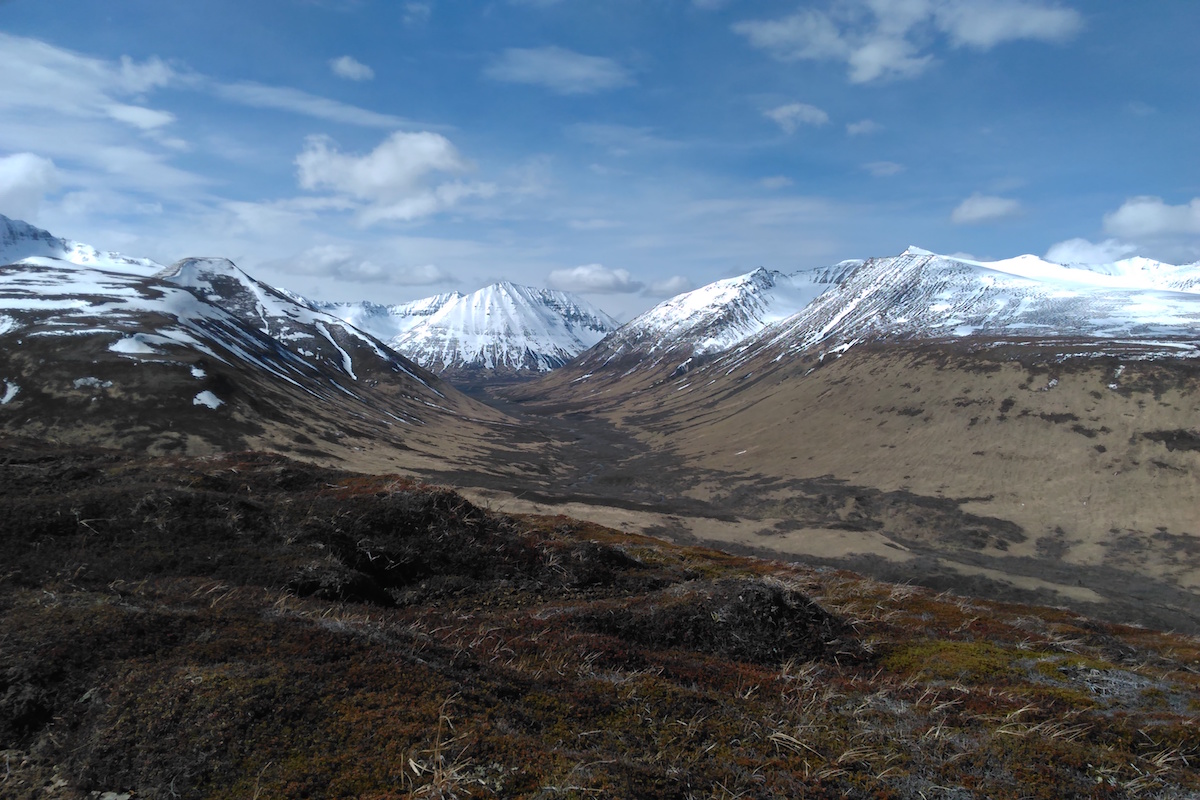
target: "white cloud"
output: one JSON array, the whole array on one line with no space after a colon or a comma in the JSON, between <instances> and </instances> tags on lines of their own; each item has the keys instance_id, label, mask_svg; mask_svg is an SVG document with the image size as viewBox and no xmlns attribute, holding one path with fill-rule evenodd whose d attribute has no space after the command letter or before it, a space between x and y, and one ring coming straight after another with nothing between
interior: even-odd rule
<instances>
[{"instance_id":1,"label":"white cloud","mask_svg":"<svg viewBox=\"0 0 1200 800\"><path fill-rule=\"evenodd\" d=\"M1137 246L1114 239L1110 239L1097 243L1081 238L1075 238L1051 245L1044 257L1048 261L1063 264L1108 264L1132 255L1138 250Z\"/></svg>"},{"instance_id":2,"label":"white cloud","mask_svg":"<svg viewBox=\"0 0 1200 800\"><path fill-rule=\"evenodd\" d=\"M846 131L848 135L853 136L873 134L883 130L882 125L870 119L865 119L858 122L850 123L846 124Z\"/></svg>"},{"instance_id":3,"label":"white cloud","mask_svg":"<svg viewBox=\"0 0 1200 800\"><path fill-rule=\"evenodd\" d=\"M734 31L746 37L751 44L783 61L813 60L846 63L850 81L856 83L914 77L925 71L934 61L931 32L940 32L951 46L988 50L1004 42L1020 40L1063 41L1073 36L1083 27L1080 13L1042 0L841 0L826 11L806 8L784 18L744 21L733 25Z\"/></svg>"},{"instance_id":4,"label":"white cloud","mask_svg":"<svg viewBox=\"0 0 1200 800\"><path fill-rule=\"evenodd\" d=\"M345 245L316 245L293 259L290 266L294 271L307 275L313 275L360 283L382 283L411 286L425 286L453 282L453 277L435 264L411 265L381 264L368 258L361 257L355 248Z\"/></svg>"},{"instance_id":5,"label":"white cloud","mask_svg":"<svg viewBox=\"0 0 1200 800\"><path fill-rule=\"evenodd\" d=\"M427 23L432 18L432 5L427 2L407 2L404 4L403 19L404 24L408 26L413 27Z\"/></svg>"},{"instance_id":6,"label":"white cloud","mask_svg":"<svg viewBox=\"0 0 1200 800\"><path fill-rule=\"evenodd\" d=\"M367 127L394 128L412 126L412 122L403 118L373 111L326 98L288 87L279 87L250 82L239 82L231 84L210 84L212 92L221 99L247 106L284 111L339 123Z\"/></svg>"},{"instance_id":7,"label":"white cloud","mask_svg":"<svg viewBox=\"0 0 1200 800\"><path fill-rule=\"evenodd\" d=\"M451 142L441 135L427 132L417 133L396 132L386 139L370 153L364 156L347 155L340 152L330 138L321 136L309 137L303 151L296 158L300 185L306 189L332 189L361 198L376 199L392 199L412 194L420 185L425 176L433 172L463 172L469 167Z\"/></svg>"},{"instance_id":8,"label":"white cloud","mask_svg":"<svg viewBox=\"0 0 1200 800\"><path fill-rule=\"evenodd\" d=\"M783 105L763 112L766 117L773 120L788 134L794 133L800 125L807 125L820 126L829 123L829 116L823 109L807 104L798 102Z\"/></svg>"},{"instance_id":9,"label":"white cloud","mask_svg":"<svg viewBox=\"0 0 1200 800\"><path fill-rule=\"evenodd\" d=\"M0 214L13 218L35 222L44 196L58 188L58 174L53 162L31 153L20 153L0 158Z\"/></svg>"},{"instance_id":10,"label":"white cloud","mask_svg":"<svg viewBox=\"0 0 1200 800\"><path fill-rule=\"evenodd\" d=\"M373 79L375 74L372 68L347 55L329 60L329 64L334 75L351 81L364 81Z\"/></svg>"},{"instance_id":11,"label":"white cloud","mask_svg":"<svg viewBox=\"0 0 1200 800\"><path fill-rule=\"evenodd\" d=\"M989 49L1004 42L1017 40L1062 41L1075 36L1083 26L1082 16L1075 10L1032 0L957 0L939 4L933 9L936 26L948 35L953 45Z\"/></svg>"},{"instance_id":12,"label":"white cloud","mask_svg":"<svg viewBox=\"0 0 1200 800\"><path fill-rule=\"evenodd\" d=\"M582 293L605 294L618 294L638 292L644 288L644 283L635 280L627 270L607 268L600 264L590 264L551 272L547 279L548 286L555 289Z\"/></svg>"},{"instance_id":13,"label":"white cloud","mask_svg":"<svg viewBox=\"0 0 1200 800\"><path fill-rule=\"evenodd\" d=\"M861 167L875 177L889 177L897 175L905 171L907 167L898 163L887 161L876 161L863 164Z\"/></svg>"},{"instance_id":14,"label":"white cloud","mask_svg":"<svg viewBox=\"0 0 1200 800\"><path fill-rule=\"evenodd\" d=\"M961 203L953 210L950 220L956 224L976 224L997 221L1018 216L1023 213L1019 202L1012 199L975 193Z\"/></svg>"},{"instance_id":15,"label":"white cloud","mask_svg":"<svg viewBox=\"0 0 1200 800\"><path fill-rule=\"evenodd\" d=\"M168 112L137 106L117 103L111 105L106 109L108 116L118 121L131 125L144 131L152 131L176 121L175 115Z\"/></svg>"},{"instance_id":16,"label":"white cloud","mask_svg":"<svg viewBox=\"0 0 1200 800\"><path fill-rule=\"evenodd\" d=\"M1144 238L1200 234L1200 198L1195 198L1185 205L1169 205L1161 197L1139 196L1126 200L1119 209L1104 216L1104 230L1110 234L1132 238Z\"/></svg>"},{"instance_id":17,"label":"white cloud","mask_svg":"<svg viewBox=\"0 0 1200 800\"><path fill-rule=\"evenodd\" d=\"M1151 105L1141 101L1132 101L1125 106L1126 113L1140 117L1148 117L1157 113L1157 109Z\"/></svg>"},{"instance_id":18,"label":"white cloud","mask_svg":"<svg viewBox=\"0 0 1200 800\"><path fill-rule=\"evenodd\" d=\"M674 275L664 280L653 282L644 292L645 296L668 298L690 291L694 288L694 283L685 276Z\"/></svg>"},{"instance_id":19,"label":"white cloud","mask_svg":"<svg viewBox=\"0 0 1200 800\"><path fill-rule=\"evenodd\" d=\"M630 85L633 81L631 74L617 62L608 58L582 54L555 46L528 49L516 48L508 49L484 69L484 74L492 80L540 86L562 95L589 94Z\"/></svg>"},{"instance_id":20,"label":"white cloud","mask_svg":"<svg viewBox=\"0 0 1200 800\"><path fill-rule=\"evenodd\" d=\"M300 187L315 191L327 190L365 202L359 213L360 222L367 225L386 220L412 220L442 211L471 196L488 196L496 190L488 184L468 184L457 181L431 186L429 179L437 173L463 173L472 168L449 140L439 134L428 132L413 133L395 132L367 155L343 154L329 137L315 136L307 138L304 150L295 159Z\"/></svg>"},{"instance_id":21,"label":"white cloud","mask_svg":"<svg viewBox=\"0 0 1200 800\"><path fill-rule=\"evenodd\" d=\"M793 185L794 181L790 178L786 176L778 175L780 176L772 176L761 178L758 184L764 188L774 190L786 188Z\"/></svg>"}]
</instances>

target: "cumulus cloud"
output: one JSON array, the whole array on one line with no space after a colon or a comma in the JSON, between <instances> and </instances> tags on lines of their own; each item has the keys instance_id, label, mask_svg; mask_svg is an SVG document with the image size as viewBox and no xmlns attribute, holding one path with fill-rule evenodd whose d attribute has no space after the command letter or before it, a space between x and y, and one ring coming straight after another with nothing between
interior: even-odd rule
<instances>
[{"instance_id":1,"label":"cumulus cloud","mask_svg":"<svg viewBox=\"0 0 1200 800\"><path fill-rule=\"evenodd\" d=\"M31 153L19 153L5 157L0 157L0 214L10 217L30 221L36 220L44 196L58 188L58 174L53 162Z\"/></svg>"},{"instance_id":2,"label":"cumulus cloud","mask_svg":"<svg viewBox=\"0 0 1200 800\"><path fill-rule=\"evenodd\" d=\"M1061 264L1108 264L1130 256L1137 252L1138 246L1113 239L1108 239L1102 242L1095 243L1083 238L1074 238L1051 245L1045 256L1045 260Z\"/></svg>"},{"instance_id":3,"label":"cumulus cloud","mask_svg":"<svg viewBox=\"0 0 1200 800\"><path fill-rule=\"evenodd\" d=\"M341 78L354 81L364 81L373 79L375 74L373 69L348 55L329 60L329 64L333 74Z\"/></svg>"},{"instance_id":4,"label":"cumulus cloud","mask_svg":"<svg viewBox=\"0 0 1200 800\"><path fill-rule=\"evenodd\" d=\"M935 59L928 51L939 33L951 46L987 50L1005 42L1021 40L1062 41L1071 38L1082 28L1083 20L1077 11L1042 0L844 0L825 10L805 7L790 16L774 19L749 20L734 24L734 31L744 36L752 45L783 61L812 60L842 62L848 67L848 78L855 83L915 77L925 71Z\"/></svg>"},{"instance_id":5,"label":"cumulus cloud","mask_svg":"<svg viewBox=\"0 0 1200 800\"><path fill-rule=\"evenodd\" d=\"M889 177L897 175L905 171L907 167L898 163L887 161L876 161L863 164L862 168L875 177Z\"/></svg>"},{"instance_id":6,"label":"cumulus cloud","mask_svg":"<svg viewBox=\"0 0 1200 800\"><path fill-rule=\"evenodd\" d=\"M645 296L664 298L672 297L690 291L694 288L694 283L685 276L676 275L669 278L651 283L644 292Z\"/></svg>"},{"instance_id":7,"label":"cumulus cloud","mask_svg":"<svg viewBox=\"0 0 1200 800\"><path fill-rule=\"evenodd\" d=\"M564 291L599 294L621 294L641 291L646 284L635 280L627 270L607 268L601 264L589 264L551 272L547 279L547 284L552 288Z\"/></svg>"},{"instance_id":8,"label":"cumulus cloud","mask_svg":"<svg viewBox=\"0 0 1200 800\"><path fill-rule=\"evenodd\" d=\"M961 203L953 210L950 220L956 224L978 224L997 221L1021 215L1023 211L1020 202L1012 199L975 193Z\"/></svg>"},{"instance_id":9,"label":"cumulus cloud","mask_svg":"<svg viewBox=\"0 0 1200 800\"><path fill-rule=\"evenodd\" d=\"M314 192L326 190L363 202L359 215L360 222L367 225L386 220L408 221L431 215L455 205L466 197L491 195L495 188L489 184L471 184L455 181L432 185L431 177L440 173L462 173L470 170L470 165L449 140L439 134L428 132L410 133L396 131L367 155L344 154L328 136L309 136L302 151L295 159L300 187Z\"/></svg>"},{"instance_id":10,"label":"cumulus cloud","mask_svg":"<svg viewBox=\"0 0 1200 800\"><path fill-rule=\"evenodd\" d=\"M846 124L846 133L851 136L855 136L872 134L882 130L884 126L870 119L865 119L860 121Z\"/></svg>"},{"instance_id":11,"label":"cumulus cloud","mask_svg":"<svg viewBox=\"0 0 1200 800\"><path fill-rule=\"evenodd\" d=\"M485 68L484 75L494 81L535 85L563 95L588 94L623 87L634 82L628 70L613 59L582 54L557 46L537 48L509 48Z\"/></svg>"},{"instance_id":12,"label":"cumulus cloud","mask_svg":"<svg viewBox=\"0 0 1200 800\"><path fill-rule=\"evenodd\" d=\"M432 172L463 172L469 167L451 142L439 134L427 132L415 133L397 132L388 137L370 153L362 157L341 153L329 136L310 136L304 149L296 159L301 187L307 189L329 188L359 197L388 199L411 194L425 176Z\"/></svg>"},{"instance_id":13,"label":"cumulus cloud","mask_svg":"<svg viewBox=\"0 0 1200 800\"><path fill-rule=\"evenodd\" d=\"M1170 205L1161 198L1152 196L1138 196L1126 200L1119 209L1104 216L1104 228L1107 233L1128 238L1149 238L1184 235L1188 236L1200 234L1200 198L1194 198L1188 204Z\"/></svg>"},{"instance_id":14,"label":"cumulus cloud","mask_svg":"<svg viewBox=\"0 0 1200 800\"><path fill-rule=\"evenodd\" d=\"M829 116L825 111L812 105L797 102L783 105L763 112L766 117L773 120L788 134L792 134L802 125L820 126L829 123Z\"/></svg>"}]
</instances>

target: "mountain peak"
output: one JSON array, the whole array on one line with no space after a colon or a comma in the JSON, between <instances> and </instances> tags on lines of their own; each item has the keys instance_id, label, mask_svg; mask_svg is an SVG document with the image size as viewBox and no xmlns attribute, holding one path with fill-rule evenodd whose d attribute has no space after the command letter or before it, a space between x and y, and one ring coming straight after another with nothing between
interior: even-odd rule
<instances>
[{"instance_id":1,"label":"mountain peak","mask_svg":"<svg viewBox=\"0 0 1200 800\"><path fill-rule=\"evenodd\" d=\"M0 264L8 264L33 259L53 259L87 267L115 270L141 276L148 277L163 269L161 265L149 259L128 257L114 252L102 252L89 245L61 238L26 222L0 215Z\"/></svg>"},{"instance_id":2,"label":"mountain peak","mask_svg":"<svg viewBox=\"0 0 1200 800\"><path fill-rule=\"evenodd\" d=\"M570 293L522 285L503 279L465 295L457 291L389 307L385 316L374 312L363 304L325 304L318 307L387 341L390 346L426 368L446 374L474 375L485 369L504 374L529 374L556 368L593 345L618 327L616 321L599 309Z\"/></svg>"}]
</instances>

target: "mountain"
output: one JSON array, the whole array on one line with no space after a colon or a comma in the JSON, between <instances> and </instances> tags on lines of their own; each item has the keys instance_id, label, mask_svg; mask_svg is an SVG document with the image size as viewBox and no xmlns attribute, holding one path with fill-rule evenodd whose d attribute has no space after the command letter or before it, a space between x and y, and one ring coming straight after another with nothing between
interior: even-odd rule
<instances>
[{"instance_id":1,"label":"mountain","mask_svg":"<svg viewBox=\"0 0 1200 800\"><path fill-rule=\"evenodd\" d=\"M54 256L96 252L82 245L58 246L63 241L22 223L9 223L15 245L7 253L42 253L0 268L0 428L12 434L55 436L59 441L115 445L154 452L198 453L254 447L343 460L392 458L403 450L413 462L451 452L450 441L480 444L490 435L483 424L503 422L503 416L468 399L376 339L333 316L299 304L222 259L190 258L152 272L153 262L106 254L100 264L83 266Z\"/></svg>"},{"instance_id":2,"label":"mountain","mask_svg":"<svg viewBox=\"0 0 1200 800\"><path fill-rule=\"evenodd\" d=\"M1200 293L1195 290L1200 267L1123 262L1094 269L1057 265L1028 256L997 263L948 258L913 248L897 256L870 259L849 269L801 311L689 366L648 372L626 362L596 363L607 342L552 374L502 393L529 413L609 426L655 453L656 462L627 460L581 487L598 493L609 485L640 485L705 502L708 509L678 524L664 513L655 524L701 542L764 548L794 557L818 558L885 578L1074 606L1163 626L1200 627L1200 518ZM721 513L734 516L741 526L722 529L707 521Z\"/></svg>"},{"instance_id":3,"label":"mountain","mask_svg":"<svg viewBox=\"0 0 1200 800\"><path fill-rule=\"evenodd\" d=\"M1126 351L1130 343L1180 355L1200 355L1200 264L1174 266L1139 257L1102 265L1060 265L1029 255L1001 261L983 262L942 256L913 246L898 256L847 261L829 267L787 275L763 270L717 282L662 303L631 322L571 363L552 380L515 390L515 398L557 394L560 399L637 391L721 356L732 366L768 349L778 358L789 358L815 347L838 354L856 343L879 339L930 339L971 336L1007 341L1014 339L1089 338L1107 352Z\"/></svg>"},{"instance_id":4,"label":"mountain","mask_svg":"<svg viewBox=\"0 0 1200 800\"><path fill-rule=\"evenodd\" d=\"M557 368L590 347L617 328L617 321L580 298L568 293L518 285L507 281L494 284L467 295L454 292L398 305L316 303L314 307L336 315L347 322L384 339L394 349L433 372L452 379L470 382L535 375Z\"/></svg>"},{"instance_id":5,"label":"mountain","mask_svg":"<svg viewBox=\"0 0 1200 800\"><path fill-rule=\"evenodd\" d=\"M599 390L599 385L619 378L627 388L632 384L647 385L673 374L680 374L750 338L772 323L783 321L801 310L863 262L853 259L831 266L788 274L761 268L739 276L723 279L665 301L627 323L578 357L569 366L570 381L589 391Z\"/></svg>"},{"instance_id":6,"label":"mountain","mask_svg":"<svg viewBox=\"0 0 1200 800\"><path fill-rule=\"evenodd\" d=\"M47 258L56 259L80 265L98 267L115 267L127 272L149 275L162 269L162 265L148 259L132 258L111 252L102 252L88 245L54 236L21 220L16 220L0 215L0 264L8 264L27 259Z\"/></svg>"},{"instance_id":7,"label":"mountain","mask_svg":"<svg viewBox=\"0 0 1200 800\"><path fill-rule=\"evenodd\" d=\"M1096 268L1058 265L1028 255L996 262L979 262L941 256L914 247L895 257L869 259L797 314L763 332L759 341L746 343L747 351L773 346L795 354L813 347L844 348L855 342L891 338L979 337L1001 339L1089 338L1099 341L1101 347L1123 347L1128 340L1149 344L1183 355L1200 355L1200 264L1177 267L1143 259L1132 259Z\"/></svg>"}]
</instances>

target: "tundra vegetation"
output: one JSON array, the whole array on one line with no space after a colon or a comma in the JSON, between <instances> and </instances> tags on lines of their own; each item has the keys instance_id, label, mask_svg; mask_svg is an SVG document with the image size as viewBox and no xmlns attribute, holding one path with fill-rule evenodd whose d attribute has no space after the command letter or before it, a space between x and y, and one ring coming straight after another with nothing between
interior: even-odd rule
<instances>
[{"instance_id":1,"label":"tundra vegetation","mask_svg":"<svg viewBox=\"0 0 1200 800\"><path fill-rule=\"evenodd\" d=\"M1200 640L1096 621L1065 610L996 603L870 580L845 571L739 557L632 535L562 517L508 515L470 504L453 491L400 478L333 471L263 453L160 459L10 440L0 445L0 794L11 798L586 798L940 797L945 798L1183 797L1200 795Z\"/></svg>"}]
</instances>

